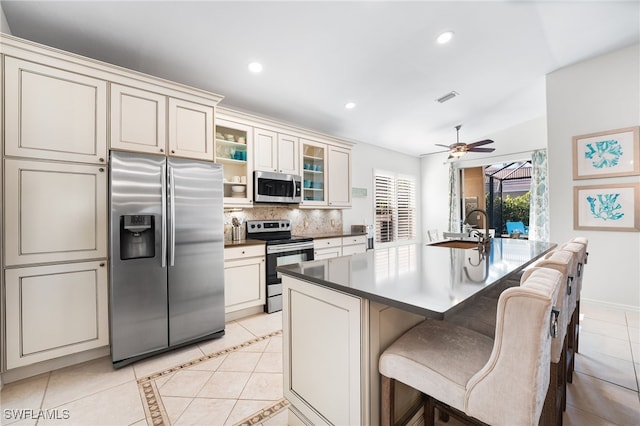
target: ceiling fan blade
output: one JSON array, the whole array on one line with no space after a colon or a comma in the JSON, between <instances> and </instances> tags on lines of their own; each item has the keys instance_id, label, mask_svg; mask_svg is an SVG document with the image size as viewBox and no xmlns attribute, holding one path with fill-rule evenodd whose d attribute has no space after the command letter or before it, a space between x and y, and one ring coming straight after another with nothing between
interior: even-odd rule
<instances>
[{"instance_id":1,"label":"ceiling fan blade","mask_svg":"<svg viewBox=\"0 0 640 426\"><path fill-rule=\"evenodd\" d=\"M484 152L486 153L495 151L495 148L475 148L471 147L466 151L471 152Z\"/></svg>"},{"instance_id":2,"label":"ceiling fan blade","mask_svg":"<svg viewBox=\"0 0 640 426\"><path fill-rule=\"evenodd\" d=\"M488 139L468 144L468 147L472 148L475 147L482 146L488 144L494 143L494 141L489 139Z\"/></svg>"},{"instance_id":3,"label":"ceiling fan blade","mask_svg":"<svg viewBox=\"0 0 640 426\"><path fill-rule=\"evenodd\" d=\"M447 148L451 148L450 147L449 145L439 144L435 144L435 146L439 146Z\"/></svg>"}]
</instances>

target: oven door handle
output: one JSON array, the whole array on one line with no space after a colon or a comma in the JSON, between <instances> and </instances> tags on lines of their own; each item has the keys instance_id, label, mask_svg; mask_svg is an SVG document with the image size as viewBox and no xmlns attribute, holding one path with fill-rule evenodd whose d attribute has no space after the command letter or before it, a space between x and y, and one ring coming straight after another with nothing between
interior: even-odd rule
<instances>
[{"instance_id":1,"label":"oven door handle","mask_svg":"<svg viewBox=\"0 0 640 426\"><path fill-rule=\"evenodd\" d=\"M289 243L271 246L267 246L266 250L266 254L270 254L281 253L291 251L304 250L313 249L314 247L312 242L305 242L303 243Z\"/></svg>"}]
</instances>

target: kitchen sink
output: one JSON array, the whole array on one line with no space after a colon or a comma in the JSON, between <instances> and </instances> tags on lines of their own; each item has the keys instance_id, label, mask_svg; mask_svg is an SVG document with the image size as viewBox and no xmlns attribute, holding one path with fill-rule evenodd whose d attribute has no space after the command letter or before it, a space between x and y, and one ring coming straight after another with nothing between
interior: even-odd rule
<instances>
[{"instance_id":1,"label":"kitchen sink","mask_svg":"<svg viewBox=\"0 0 640 426\"><path fill-rule=\"evenodd\" d=\"M429 246L442 247L452 248L469 249L477 248L479 244L475 241L459 240L449 240L445 241L429 244Z\"/></svg>"}]
</instances>

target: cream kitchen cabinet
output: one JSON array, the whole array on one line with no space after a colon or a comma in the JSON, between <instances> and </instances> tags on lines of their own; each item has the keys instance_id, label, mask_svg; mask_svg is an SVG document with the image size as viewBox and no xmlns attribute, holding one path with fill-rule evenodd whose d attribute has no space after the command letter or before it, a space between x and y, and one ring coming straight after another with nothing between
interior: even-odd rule
<instances>
[{"instance_id":1,"label":"cream kitchen cabinet","mask_svg":"<svg viewBox=\"0 0 640 426\"><path fill-rule=\"evenodd\" d=\"M334 238L330 238L314 239L314 260L319 260L332 258L342 256L342 238L338 237Z\"/></svg>"},{"instance_id":2,"label":"cream kitchen cabinet","mask_svg":"<svg viewBox=\"0 0 640 426\"><path fill-rule=\"evenodd\" d=\"M263 129L254 128L254 137L255 170L293 174L299 174L298 158L299 146L299 138L292 136Z\"/></svg>"},{"instance_id":3,"label":"cream kitchen cabinet","mask_svg":"<svg viewBox=\"0 0 640 426\"><path fill-rule=\"evenodd\" d=\"M246 124L219 118L216 121L215 152L216 150L215 161L223 165L224 175L224 207L241 207L252 206L253 194L253 169L252 165L253 157L253 128Z\"/></svg>"},{"instance_id":4,"label":"cream kitchen cabinet","mask_svg":"<svg viewBox=\"0 0 640 426\"><path fill-rule=\"evenodd\" d=\"M328 146L328 153L328 205L333 208L342 207L351 207L351 150L334 146Z\"/></svg>"},{"instance_id":5,"label":"cream kitchen cabinet","mask_svg":"<svg viewBox=\"0 0 640 426\"><path fill-rule=\"evenodd\" d=\"M161 94L117 84L111 84L110 99L110 148L119 149L145 153L160 154L166 153L166 135L167 97Z\"/></svg>"},{"instance_id":6,"label":"cream kitchen cabinet","mask_svg":"<svg viewBox=\"0 0 640 426\"><path fill-rule=\"evenodd\" d=\"M303 424L291 415L307 419L313 425L353 425L370 424L368 412L363 409L367 401L367 382L361 380L361 373L369 365L364 357L366 340L360 338L365 333L363 317L368 313L366 300L283 275L283 331L284 397L291 402L293 410L289 416L289 424ZM323 327L318 327L317 321L322 318Z\"/></svg>"},{"instance_id":7,"label":"cream kitchen cabinet","mask_svg":"<svg viewBox=\"0 0 640 426\"><path fill-rule=\"evenodd\" d=\"M6 297L6 363L8 369L19 367L62 356L109 345L108 317L108 285L106 260L75 263L5 269Z\"/></svg>"},{"instance_id":8,"label":"cream kitchen cabinet","mask_svg":"<svg viewBox=\"0 0 640 426\"><path fill-rule=\"evenodd\" d=\"M358 236L342 237L342 254L343 256L366 252L367 248L367 235L356 235Z\"/></svg>"},{"instance_id":9,"label":"cream kitchen cabinet","mask_svg":"<svg viewBox=\"0 0 640 426\"><path fill-rule=\"evenodd\" d=\"M300 205L303 207L318 207L327 206L327 198L326 193L328 180L327 179L327 145L309 140L301 139L301 158L303 185L303 196Z\"/></svg>"},{"instance_id":10,"label":"cream kitchen cabinet","mask_svg":"<svg viewBox=\"0 0 640 426\"><path fill-rule=\"evenodd\" d=\"M215 160L214 159L213 124L214 108L212 105L206 105L180 99L173 98L169 98L168 105L168 115L169 119L168 128L169 133L168 138L168 144L169 154L173 156L211 161Z\"/></svg>"},{"instance_id":11,"label":"cream kitchen cabinet","mask_svg":"<svg viewBox=\"0 0 640 426\"><path fill-rule=\"evenodd\" d=\"M306 208L340 208L351 207L351 149L309 140L301 139L301 158L303 182L303 196L299 207Z\"/></svg>"},{"instance_id":12,"label":"cream kitchen cabinet","mask_svg":"<svg viewBox=\"0 0 640 426\"><path fill-rule=\"evenodd\" d=\"M213 161L213 118L214 110L212 106L166 96L162 94L162 88L158 87L158 93L137 88L116 84L111 84L111 107L110 111L111 125L110 148L146 153L167 154L172 156Z\"/></svg>"},{"instance_id":13,"label":"cream kitchen cabinet","mask_svg":"<svg viewBox=\"0 0 640 426\"><path fill-rule=\"evenodd\" d=\"M5 266L12 266L39 263L75 261L102 258L107 258L107 191L108 183L106 166L42 161L7 158L5 162L5 207L4 212L5 228Z\"/></svg>"},{"instance_id":14,"label":"cream kitchen cabinet","mask_svg":"<svg viewBox=\"0 0 640 426\"><path fill-rule=\"evenodd\" d=\"M95 163L106 163L107 153L107 82L97 78L90 77L90 70L75 66L69 71L30 61L4 56L5 112L5 155L76 162Z\"/></svg>"},{"instance_id":15,"label":"cream kitchen cabinet","mask_svg":"<svg viewBox=\"0 0 640 426\"><path fill-rule=\"evenodd\" d=\"M225 248L224 253L225 304L225 313L228 313L257 306L264 305L266 296L265 259L265 247L261 243L260 245Z\"/></svg>"}]
</instances>

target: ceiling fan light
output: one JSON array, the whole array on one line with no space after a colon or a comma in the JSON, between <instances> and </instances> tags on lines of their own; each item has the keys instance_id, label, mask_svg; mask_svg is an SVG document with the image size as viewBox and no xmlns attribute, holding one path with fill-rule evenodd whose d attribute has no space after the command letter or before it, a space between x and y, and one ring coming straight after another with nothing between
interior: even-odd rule
<instances>
[{"instance_id":1,"label":"ceiling fan light","mask_svg":"<svg viewBox=\"0 0 640 426\"><path fill-rule=\"evenodd\" d=\"M466 153L466 151L462 150L455 150L450 153L451 156L455 158L459 158L465 155Z\"/></svg>"}]
</instances>

